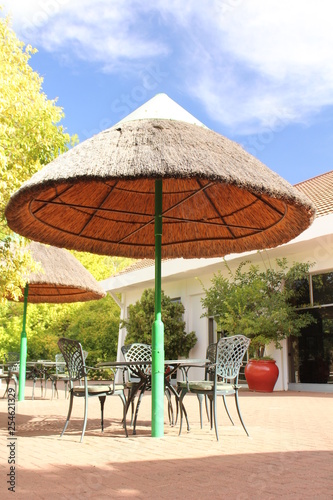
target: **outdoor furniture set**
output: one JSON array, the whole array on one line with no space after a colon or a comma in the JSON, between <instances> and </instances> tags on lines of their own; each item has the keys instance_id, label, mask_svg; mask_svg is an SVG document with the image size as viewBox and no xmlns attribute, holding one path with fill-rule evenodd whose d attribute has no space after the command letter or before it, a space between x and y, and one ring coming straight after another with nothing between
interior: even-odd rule
<instances>
[{"instance_id":1,"label":"outdoor furniture set","mask_svg":"<svg viewBox=\"0 0 333 500\"><path fill-rule=\"evenodd\" d=\"M65 397L66 395L66 384L69 381L68 376L65 372L66 365L61 354L56 356L56 361L44 360L30 361L26 362L26 380L32 380L32 400L34 399L36 383L40 382L41 397L46 397L47 383L50 379L52 386L52 399L54 396L54 389L57 394L57 380L63 380L65 383ZM3 398L5 397L8 391L9 384L13 381L16 398L18 395L19 377L20 365L20 354L16 352L11 352L4 356L4 361L0 365L2 368L2 373L0 373L0 380L4 380L6 383L6 388L3 394Z\"/></svg>"},{"instance_id":2,"label":"outdoor furniture set","mask_svg":"<svg viewBox=\"0 0 333 500\"><path fill-rule=\"evenodd\" d=\"M61 436L66 430L71 416L74 397L85 397L83 428L81 434L81 443L84 436L87 423L88 411L88 398L94 396L99 397L101 409L101 430L104 430L104 407L106 396L119 396L123 404L123 417L122 421L126 438L128 434L126 422L127 411L131 408L131 424L133 428L133 434L136 434L137 417L144 392L151 390L151 373L152 369L151 346L144 344L133 344L122 348L125 361L113 361L100 363L95 367L90 367L86 365L82 347L78 341L62 338L57 342L64 358L68 372L70 401L67 418ZM188 392L197 394L199 402L201 428L202 426L202 402L205 397L207 415L211 428L215 427L216 438L219 439L218 432L216 404L218 395L223 397L224 405L230 420L234 424L227 407L226 397L233 395L240 421L247 435L249 435L242 418L239 406L238 393L239 387L238 378L243 359L250 343L249 339L241 335L222 338L215 344L209 346L207 352L207 359L165 360L165 393L168 403L168 413L170 425L175 425L180 411L180 423L179 436L182 430L183 416L185 416L188 432L190 428L183 400ZM88 370L106 368L111 370L113 375L113 381L106 384L88 384ZM190 367L204 367L205 375L203 380L191 381L189 377ZM173 375L179 370L183 373L183 380L174 383ZM118 384L116 374L119 369L123 372L122 382ZM177 411L175 419L171 399L174 395ZM135 412L134 403L136 396L138 396Z\"/></svg>"},{"instance_id":3,"label":"outdoor furniture set","mask_svg":"<svg viewBox=\"0 0 333 500\"><path fill-rule=\"evenodd\" d=\"M146 391L151 391L152 349L150 345L135 343L121 348L125 361L112 361L100 363L95 367L86 366L87 352L83 350L81 344L75 340L61 338L58 343L61 354L56 355L56 361L42 360L27 363L28 371L26 376L33 380L32 399L34 398L35 383L39 380L41 384L41 394L43 398L43 384L45 384L45 394L47 380L51 380L52 388L52 399L58 392L57 382L62 381L65 385L65 398L69 392L69 407L67 417L61 435L66 431L72 412L74 397L85 397L83 425L81 435L81 443L84 437L88 416L88 398L94 396L99 398L101 411L101 430L104 431L104 405L107 396L119 396L123 404L123 414L122 421L126 437L128 436L126 417L130 407L132 432L136 434L137 419L142 398ZM164 360L164 384L168 407L168 416L170 425L176 425L180 413L179 435L181 434L184 415L187 423L187 430L190 430L189 422L183 401L187 393L191 392L197 395L199 403L201 429L203 425L202 406L205 399L207 417L212 430L214 424L217 441L219 439L217 419L217 397L222 396L226 413L234 426L226 401L227 396L234 396L237 412L241 423L247 435L249 435L242 418L239 406L238 391L241 386L238 383L239 372L250 341L247 337L240 335L221 338L218 342L208 346L205 359ZM7 381L4 397L12 380L15 385L15 392L17 395L19 363L19 353L7 353L0 379ZM95 384L88 383L88 371L105 368L112 371L113 381L109 383ZM204 367L204 380L190 380L189 375L191 367ZM121 383L116 382L118 369L122 371ZM177 381L174 377L179 369L183 380ZM172 396L175 398L176 412L173 411Z\"/></svg>"}]
</instances>

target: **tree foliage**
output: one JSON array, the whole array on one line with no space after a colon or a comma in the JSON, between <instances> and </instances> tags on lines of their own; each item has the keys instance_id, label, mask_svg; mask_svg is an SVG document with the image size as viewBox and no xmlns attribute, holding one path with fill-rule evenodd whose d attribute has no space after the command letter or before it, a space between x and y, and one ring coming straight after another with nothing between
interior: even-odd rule
<instances>
[{"instance_id":1,"label":"tree foliage","mask_svg":"<svg viewBox=\"0 0 333 500\"><path fill-rule=\"evenodd\" d=\"M26 275L33 267L32 261L27 255L23 258L8 245L8 240L12 234L7 225L4 214L5 207L10 197L24 181L28 179L44 165L66 150L77 141L76 136L70 137L59 123L64 116L62 108L58 107L55 100L48 100L42 89L43 80L28 64L30 58L36 51L28 44L25 48L23 43L19 41L9 24L9 19L0 18L0 169L1 173L0 186L0 240L4 243L0 244L0 300L10 292L14 296L19 295ZM14 238L16 245L18 240Z\"/></svg>"},{"instance_id":2,"label":"tree foliage","mask_svg":"<svg viewBox=\"0 0 333 500\"><path fill-rule=\"evenodd\" d=\"M59 351L57 344L59 338L63 336L79 340L82 344L84 349L89 352L88 364L93 365L100 361L116 359L119 323L119 309L109 295L108 296L100 300L85 303L65 304L28 304L26 329L27 333L28 360L45 359L53 359ZM20 337L22 328L23 308L22 304L7 302L0 310L0 360L7 351L20 351Z\"/></svg>"},{"instance_id":3,"label":"tree foliage","mask_svg":"<svg viewBox=\"0 0 333 500\"><path fill-rule=\"evenodd\" d=\"M202 300L203 307L207 310L203 316L213 316L217 323L219 329L230 335L243 334L251 339L251 346L259 358L264 355L265 346L273 341L277 349L281 347L281 341L287 337L300 335L301 329L307 326L313 322L313 317L307 313L300 314L295 307L300 292L296 284L308 279L310 263L295 263L289 268L286 259L276 259L276 268L268 268L261 271L258 266L243 261L233 274L226 264L229 274L227 278L219 272L213 276L211 288L206 289L204 286L205 296Z\"/></svg>"},{"instance_id":4,"label":"tree foliage","mask_svg":"<svg viewBox=\"0 0 333 500\"><path fill-rule=\"evenodd\" d=\"M94 277L98 281L109 278L111 276L116 274L124 269L133 263L133 259L128 258L124 257L120 257L102 256L85 252L71 251L71 252L89 271Z\"/></svg>"},{"instance_id":5,"label":"tree foliage","mask_svg":"<svg viewBox=\"0 0 333 500\"><path fill-rule=\"evenodd\" d=\"M161 304L162 302L162 320L164 324L165 352L166 359L178 359L178 356L187 356L191 348L195 345L197 338L194 332L186 333L185 328L185 322L183 321L184 307L182 303L178 302L173 302L162 290ZM123 321L121 326L126 327L127 333L125 341L127 345L136 342L150 344L152 343L152 325L154 321L154 306L155 298L153 289L145 289L139 301L134 304L129 306L129 315L128 319Z\"/></svg>"}]
</instances>

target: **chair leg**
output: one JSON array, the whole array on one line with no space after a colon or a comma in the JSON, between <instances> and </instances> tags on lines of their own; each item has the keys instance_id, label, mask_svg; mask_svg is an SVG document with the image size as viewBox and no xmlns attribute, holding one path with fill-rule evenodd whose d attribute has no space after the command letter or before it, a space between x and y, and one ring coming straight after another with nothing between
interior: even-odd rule
<instances>
[{"instance_id":1,"label":"chair leg","mask_svg":"<svg viewBox=\"0 0 333 500\"><path fill-rule=\"evenodd\" d=\"M179 411L179 402L178 397L179 399L179 394L175 395L175 400L176 408L176 412L175 425L176 425L178 421Z\"/></svg>"},{"instance_id":2,"label":"chair leg","mask_svg":"<svg viewBox=\"0 0 333 500\"><path fill-rule=\"evenodd\" d=\"M239 418L244 429L248 437L249 437L249 434L243 421L240 410L239 405L238 395L238 391L236 389L235 395L235 399L237 411Z\"/></svg>"},{"instance_id":3,"label":"chair leg","mask_svg":"<svg viewBox=\"0 0 333 500\"><path fill-rule=\"evenodd\" d=\"M123 424L125 432L126 437L128 437L127 427L126 422L127 404L125 396L122 393L118 395L121 399L123 404Z\"/></svg>"},{"instance_id":4,"label":"chair leg","mask_svg":"<svg viewBox=\"0 0 333 500\"><path fill-rule=\"evenodd\" d=\"M217 410L216 406L217 400L216 402L216 397L214 398L212 398L213 409L214 415L214 420L215 432L217 441L219 441L218 429L217 418ZM212 421L212 416L211 419Z\"/></svg>"},{"instance_id":5,"label":"chair leg","mask_svg":"<svg viewBox=\"0 0 333 500\"><path fill-rule=\"evenodd\" d=\"M228 416L233 426L234 425L235 425L231 416L229 412L228 407L226 402L226 398L224 394L222 397L223 397L224 406Z\"/></svg>"},{"instance_id":6,"label":"chair leg","mask_svg":"<svg viewBox=\"0 0 333 500\"><path fill-rule=\"evenodd\" d=\"M167 399L168 405L168 413L169 423L172 427L174 424L174 415L172 403L171 399L171 395L170 391L166 386L165 391L165 395Z\"/></svg>"},{"instance_id":7,"label":"chair leg","mask_svg":"<svg viewBox=\"0 0 333 500\"><path fill-rule=\"evenodd\" d=\"M190 427L187 413L186 409L183 403L182 406L182 407L184 414L187 425L187 429L188 433L190 431Z\"/></svg>"},{"instance_id":8,"label":"chair leg","mask_svg":"<svg viewBox=\"0 0 333 500\"><path fill-rule=\"evenodd\" d=\"M209 415L208 402L208 397L209 396L205 395L205 401L206 413L208 421L209 423L210 419Z\"/></svg>"},{"instance_id":9,"label":"chair leg","mask_svg":"<svg viewBox=\"0 0 333 500\"><path fill-rule=\"evenodd\" d=\"M106 396L99 396L101 411L101 430L103 433L104 429L104 406L106 398Z\"/></svg>"},{"instance_id":10,"label":"chair leg","mask_svg":"<svg viewBox=\"0 0 333 500\"><path fill-rule=\"evenodd\" d=\"M180 394L178 404L179 402L180 414L180 422L179 435L180 435L182 431L183 415L184 413L187 424L187 430L190 431L190 428L186 410L183 404L183 400L187 392L188 392L187 389L182 389L181 393Z\"/></svg>"},{"instance_id":11,"label":"chair leg","mask_svg":"<svg viewBox=\"0 0 333 500\"><path fill-rule=\"evenodd\" d=\"M85 432L87 423L88 411L88 395L87 392L85 396L84 415L84 420L81 437L80 441L82 443Z\"/></svg>"},{"instance_id":12,"label":"chair leg","mask_svg":"<svg viewBox=\"0 0 333 500\"><path fill-rule=\"evenodd\" d=\"M139 395L136 407L135 415L133 425L133 435L136 435L136 426L137 418L139 410L139 409L143 395L144 391L145 391L146 385L144 385L141 390Z\"/></svg>"},{"instance_id":13,"label":"chair leg","mask_svg":"<svg viewBox=\"0 0 333 500\"><path fill-rule=\"evenodd\" d=\"M69 408L66 421L63 429L61 433L60 437L62 437L66 430L70 419L73 405L73 399L74 397L72 392L71 391L70 397Z\"/></svg>"},{"instance_id":14,"label":"chair leg","mask_svg":"<svg viewBox=\"0 0 333 500\"><path fill-rule=\"evenodd\" d=\"M213 425L213 401L212 397L209 397L210 414L210 428L212 431Z\"/></svg>"},{"instance_id":15,"label":"chair leg","mask_svg":"<svg viewBox=\"0 0 333 500\"><path fill-rule=\"evenodd\" d=\"M128 395L126 405L126 415L130 405L131 407L131 417L130 426L133 426L134 416L134 401L137 390L138 389L134 386L128 390Z\"/></svg>"},{"instance_id":16,"label":"chair leg","mask_svg":"<svg viewBox=\"0 0 333 500\"><path fill-rule=\"evenodd\" d=\"M44 398L46 398L47 391L47 387L48 379L46 378L44 378L45 387Z\"/></svg>"},{"instance_id":17,"label":"chair leg","mask_svg":"<svg viewBox=\"0 0 333 500\"><path fill-rule=\"evenodd\" d=\"M134 398L133 398L131 402L131 420L130 425L133 426L134 418L135 411Z\"/></svg>"},{"instance_id":18,"label":"chair leg","mask_svg":"<svg viewBox=\"0 0 333 500\"><path fill-rule=\"evenodd\" d=\"M54 396L55 392L57 396L57 399L59 399L59 397L57 385L57 381L58 380L55 379L51 380L51 387L52 391L51 398L53 400Z\"/></svg>"},{"instance_id":19,"label":"chair leg","mask_svg":"<svg viewBox=\"0 0 333 500\"><path fill-rule=\"evenodd\" d=\"M6 389L3 395L3 398L5 398L5 397L8 392L10 382L10 378L6 378Z\"/></svg>"},{"instance_id":20,"label":"chair leg","mask_svg":"<svg viewBox=\"0 0 333 500\"><path fill-rule=\"evenodd\" d=\"M203 427L203 423L202 408L202 404L204 396L205 395L201 394L197 393L197 396L199 404L200 423L201 430Z\"/></svg>"}]
</instances>

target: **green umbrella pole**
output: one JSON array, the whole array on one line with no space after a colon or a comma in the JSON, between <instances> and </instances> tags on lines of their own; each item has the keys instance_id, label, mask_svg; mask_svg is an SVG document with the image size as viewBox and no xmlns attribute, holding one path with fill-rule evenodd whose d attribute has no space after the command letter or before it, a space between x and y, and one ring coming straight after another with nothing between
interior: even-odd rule
<instances>
[{"instance_id":1,"label":"green umbrella pole","mask_svg":"<svg viewBox=\"0 0 333 500\"><path fill-rule=\"evenodd\" d=\"M19 389L18 400L23 402L25 392L26 370L27 348L26 322L27 309L28 297L28 291L30 285L26 284L24 292L24 301L23 320L23 324L21 336L20 353L19 378Z\"/></svg>"},{"instance_id":2,"label":"green umbrella pole","mask_svg":"<svg viewBox=\"0 0 333 500\"><path fill-rule=\"evenodd\" d=\"M162 437L164 434L164 325L161 318L161 256L162 234L162 180L156 180L155 183L155 320L152 329L152 437Z\"/></svg>"}]
</instances>

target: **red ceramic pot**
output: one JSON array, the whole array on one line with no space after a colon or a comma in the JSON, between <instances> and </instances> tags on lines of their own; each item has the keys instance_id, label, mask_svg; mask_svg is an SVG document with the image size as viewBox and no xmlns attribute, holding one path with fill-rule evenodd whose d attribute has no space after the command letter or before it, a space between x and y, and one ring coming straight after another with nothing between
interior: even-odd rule
<instances>
[{"instance_id":1,"label":"red ceramic pot","mask_svg":"<svg viewBox=\"0 0 333 500\"><path fill-rule=\"evenodd\" d=\"M250 360L245 367L245 375L248 385L249 389L254 391L261 392L272 392L278 378L279 370L274 360Z\"/></svg>"}]
</instances>

